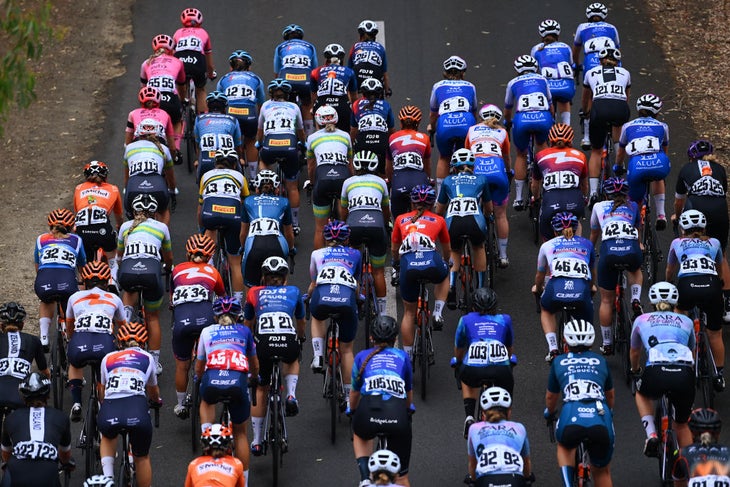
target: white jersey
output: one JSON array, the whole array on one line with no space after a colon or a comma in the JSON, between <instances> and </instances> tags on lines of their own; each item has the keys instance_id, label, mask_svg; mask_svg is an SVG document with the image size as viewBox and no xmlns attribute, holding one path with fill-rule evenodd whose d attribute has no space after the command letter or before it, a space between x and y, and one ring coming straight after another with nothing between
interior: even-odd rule
<instances>
[{"instance_id":1,"label":"white jersey","mask_svg":"<svg viewBox=\"0 0 730 487\"><path fill-rule=\"evenodd\" d=\"M124 307L120 298L116 295L95 287L88 290L82 290L75 293L69 298L66 314L67 319L74 320L74 332L104 333L113 334L113 321L125 321Z\"/></svg>"},{"instance_id":2,"label":"white jersey","mask_svg":"<svg viewBox=\"0 0 730 487\"><path fill-rule=\"evenodd\" d=\"M123 255L122 260L134 258L152 258L157 260L161 260L160 249L168 250L171 249L170 233L168 227L163 223L153 219L149 218L132 229L134 221L130 220L123 223L119 231L117 246L118 251L123 251Z\"/></svg>"},{"instance_id":3,"label":"white jersey","mask_svg":"<svg viewBox=\"0 0 730 487\"><path fill-rule=\"evenodd\" d=\"M172 165L172 158L169 149L164 145L160 145L161 149L153 142L146 140L137 140L127 145L125 149L124 159L124 163L128 170L129 176L146 175L157 174L162 175L165 168Z\"/></svg>"},{"instance_id":4,"label":"white jersey","mask_svg":"<svg viewBox=\"0 0 730 487\"><path fill-rule=\"evenodd\" d=\"M239 201L241 200L241 194L244 183L244 179L242 174L236 170L224 168L217 168L206 172L200 182L199 197L199 202L212 197L232 199Z\"/></svg>"},{"instance_id":5,"label":"white jersey","mask_svg":"<svg viewBox=\"0 0 730 487\"><path fill-rule=\"evenodd\" d=\"M347 165L352 154L352 147L350 135L342 130L337 129L333 132L328 132L323 129L308 136L306 143L307 149L307 158L315 160L317 166L329 164L330 165Z\"/></svg>"},{"instance_id":6,"label":"white jersey","mask_svg":"<svg viewBox=\"0 0 730 487\"><path fill-rule=\"evenodd\" d=\"M503 157L502 150L503 145L508 136L507 131L502 127L494 128L480 123L470 127L467 134L465 147L469 148L473 153L475 157Z\"/></svg>"},{"instance_id":7,"label":"white jersey","mask_svg":"<svg viewBox=\"0 0 730 487\"><path fill-rule=\"evenodd\" d=\"M297 129L302 128L303 124L300 110L296 104L291 102L268 100L262 104L260 111L258 122L258 128L263 130L264 136L285 134L288 135L295 135Z\"/></svg>"},{"instance_id":8,"label":"white jersey","mask_svg":"<svg viewBox=\"0 0 730 487\"><path fill-rule=\"evenodd\" d=\"M631 80L630 73L625 69L621 67L599 66L590 69L585 75L583 84L591 89L594 100L601 99L611 99L627 101L627 90L631 85Z\"/></svg>"},{"instance_id":9,"label":"white jersey","mask_svg":"<svg viewBox=\"0 0 730 487\"><path fill-rule=\"evenodd\" d=\"M387 185L385 181L377 175L369 174L353 176L345 180L342 186L341 201L341 205L349 211L364 210L371 210L382 211L381 205L389 203Z\"/></svg>"},{"instance_id":10,"label":"white jersey","mask_svg":"<svg viewBox=\"0 0 730 487\"><path fill-rule=\"evenodd\" d=\"M151 354L137 347L108 353L101 362L101 382L105 385L104 396L105 400L122 398L134 396L145 396L146 385L153 386L157 385L156 363Z\"/></svg>"}]
</instances>

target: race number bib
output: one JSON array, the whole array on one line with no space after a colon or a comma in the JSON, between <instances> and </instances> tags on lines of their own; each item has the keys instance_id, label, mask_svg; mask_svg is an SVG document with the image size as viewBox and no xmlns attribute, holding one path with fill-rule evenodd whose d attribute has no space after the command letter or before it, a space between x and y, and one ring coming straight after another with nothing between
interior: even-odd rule
<instances>
[{"instance_id":1,"label":"race number bib","mask_svg":"<svg viewBox=\"0 0 730 487\"><path fill-rule=\"evenodd\" d=\"M356 65L360 64L365 63L371 64L377 66L382 66L382 58L378 52L372 50L358 49L353 57L353 64Z\"/></svg>"},{"instance_id":2,"label":"race number bib","mask_svg":"<svg viewBox=\"0 0 730 487\"><path fill-rule=\"evenodd\" d=\"M402 255L411 252L432 251L436 249L436 245L429 236L417 232L413 232L406 235L403 240L399 249L399 254Z\"/></svg>"},{"instance_id":3,"label":"race number bib","mask_svg":"<svg viewBox=\"0 0 730 487\"><path fill-rule=\"evenodd\" d=\"M554 67L551 66L542 68L541 71L542 76L549 79L568 79L574 77L573 70L569 62L561 61Z\"/></svg>"},{"instance_id":4,"label":"race number bib","mask_svg":"<svg viewBox=\"0 0 730 487\"><path fill-rule=\"evenodd\" d=\"M633 139L631 141L626 147L626 151L628 155L644 154L657 153L661 148L659 138L652 136L646 136Z\"/></svg>"},{"instance_id":5,"label":"race number bib","mask_svg":"<svg viewBox=\"0 0 730 487\"><path fill-rule=\"evenodd\" d=\"M339 79L335 77L327 77L320 80L317 91L317 97L332 96L337 96L339 97L347 95L347 88L345 84Z\"/></svg>"},{"instance_id":6,"label":"race number bib","mask_svg":"<svg viewBox=\"0 0 730 487\"><path fill-rule=\"evenodd\" d=\"M530 93L528 94L522 95L518 98L517 105L517 111L543 111L549 109L547 96L542 93Z\"/></svg>"},{"instance_id":7,"label":"race number bib","mask_svg":"<svg viewBox=\"0 0 730 487\"><path fill-rule=\"evenodd\" d=\"M362 132L376 131L381 132L387 132L388 128L386 119L382 115L378 114L368 114L361 117L358 121L358 130Z\"/></svg>"},{"instance_id":8,"label":"race number bib","mask_svg":"<svg viewBox=\"0 0 730 487\"><path fill-rule=\"evenodd\" d=\"M725 197L725 191L720 181L708 175L702 177L695 181L689 189L688 193L693 196L702 196ZM700 162L706 162L705 160Z\"/></svg>"},{"instance_id":9,"label":"race number bib","mask_svg":"<svg viewBox=\"0 0 730 487\"><path fill-rule=\"evenodd\" d=\"M292 318L289 314L282 312L269 312L261 314L258 320L258 333L267 335L296 334Z\"/></svg>"},{"instance_id":10,"label":"race number bib","mask_svg":"<svg viewBox=\"0 0 730 487\"><path fill-rule=\"evenodd\" d=\"M58 461L58 453L57 449L54 445L44 442L31 440L29 441L21 441L14 445L13 450L13 456L19 460L41 460Z\"/></svg>"},{"instance_id":11,"label":"race number bib","mask_svg":"<svg viewBox=\"0 0 730 487\"><path fill-rule=\"evenodd\" d=\"M226 88L226 95L229 101L236 100L245 100L255 102L255 92L250 86L243 84L234 84L236 85L231 85Z\"/></svg>"},{"instance_id":12,"label":"race number bib","mask_svg":"<svg viewBox=\"0 0 730 487\"><path fill-rule=\"evenodd\" d=\"M586 279L590 278L589 268L587 263L577 258L559 258L553 260L551 264L551 275L554 277L560 277Z\"/></svg>"},{"instance_id":13,"label":"race number bib","mask_svg":"<svg viewBox=\"0 0 730 487\"><path fill-rule=\"evenodd\" d=\"M285 134L294 135L296 129L295 125L296 121L288 111L284 110L277 110L269 115L264 122L264 135L277 134Z\"/></svg>"},{"instance_id":14,"label":"race number bib","mask_svg":"<svg viewBox=\"0 0 730 487\"><path fill-rule=\"evenodd\" d=\"M8 376L24 380L31 370L31 363L23 358L16 357L0 358L0 376Z\"/></svg>"},{"instance_id":15,"label":"race number bib","mask_svg":"<svg viewBox=\"0 0 730 487\"><path fill-rule=\"evenodd\" d=\"M730 487L730 477L723 475L717 475L712 474L708 475L704 475L699 477L694 477L689 480L688 487Z\"/></svg>"},{"instance_id":16,"label":"race number bib","mask_svg":"<svg viewBox=\"0 0 730 487\"><path fill-rule=\"evenodd\" d=\"M147 158L143 157L138 157L127 161L129 176L159 174L162 172L162 167L163 161L151 157Z\"/></svg>"},{"instance_id":17,"label":"race number bib","mask_svg":"<svg viewBox=\"0 0 730 487\"><path fill-rule=\"evenodd\" d=\"M108 223L108 216L106 211L104 208L93 205L80 210L76 215L76 226L84 226L102 224Z\"/></svg>"},{"instance_id":18,"label":"race number bib","mask_svg":"<svg viewBox=\"0 0 730 487\"><path fill-rule=\"evenodd\" d=\"M587 54L596 52L600 52L601 50L611 48L615 48L615 44L611 38L603 36L599 36L591 39L584 44L584 52Z\"/></svg>"},{"instance_id":19,"label":"race number bib","mask_svg":"<svg viewBox=\"0 0 730 487\"><path fill-rule=\"evenodd\" d=\"M572 381L565 386L563 392L565 402L566 401L597 400L604 400L604 394L602 388L596 383L589 380L579 379Z\"/></svg>"},{"instance_id":20,"label":"race number bib","mask_svg":"<svg viewBox=\"0 0 730 487\"><path fill-rule=\"evenodd\" d=\"M684 345L677 343L660 343L648 349L648 359L649 363L676 363L693 364L694 360L692 352L689 348Z\"/></svg>"},{"instance_id":21,"label":"race number bib","mask_svg":"<svg viewBox=\"0 0 730 487\"><path fill-rule=\"evenodd\" d=\"M210 157L215 157L214 152L219 149L227 149L231 150L234 149L234 142L233 137L229 134L218 134L211 133L203 135L200 139L200 147L201 151L213 152L213 155L209 154Z\"/></svg>"},{"instance_id":22,"label":"race number bib","mask_svg":"<svg viewBox=\"0 0 730 487\"><path fill-rule=\"evenodd\" d=\"M704 256L689 256L688 258L680 263L680 274L688 273L697 274L704 274L717 275L716 265L715 261L708 257Z\"/></svg>"},{"instance_id":23,"label":"race number bib","mask_svg":"<svg viewBox=\"0 0 730 487\"><path fill-rule=\"evenodd\" d=\"M192 50L196 51L203 52L201 40L197 37L193 36L189 36L185 37L178 38L175 48L176 52L188 50Z\"/></svg>"},{"instance_id":24,"label":"race number bib","mask_svg":"<svg viewBox=\"0 0 730 487\"><path fill-rule=\"evenodd\" d=\"M282 68L292 68L305 69L311 67L311 59L307 56L299 54L291 54L283 57L282 60Z\"/></svg>"},{"instance_id":25,"label":"race number bib","mask_svg":"<svg viewBox=\"0 0 730 487\"><path fill-rule=\"evenodd\" d=\"M141 378L131 374L125 374L122 370L122 373L110 376L107 381L105 387L107 395L116 394L125 395L127 396L144 394L145 385L145 381Z\"/></svg>"},{"instance_id":26,"label":"race number bib","mask_svg":"<svg viewBox=\"0 0 730 487\"><path fill-rule=\"evenodd\" d=\"M391 396L402 399L406 397L405 382L401 377L394 375L377 375L365 378L365 392L372 394L388 394Z\"/></svg>"},{"instance_id":27,"label":"race number bib","mask_svg":"<svg viewBox=\"0 0 730 487\"><path fill-rule=\"evenodd\" d=\"M147 82L147 86L156 88L159 92L175 92L175 81L172 76L166 75L161 75L150 78Z\"/></svg>"},{"instance_id":28,"label":"race number bib","mask_svg":"<svg viewBox=\"0 0 730 487\"><path fill-rule=\"evenodd\" d=\"M579 177L574 172L568 171L555 171L557 172L552 172L544 176L543 183L543 188L548 191L558 189L571 189L579 187Z\"/></svg>"},{"instance_id":29,"label":"race number bib","mask_svg":"<svg viewBox=\"0 0 730 487\"><path fill-rule=\"evenodd\" d=\"M394 170L406 169L410 169L423 170L423 159L420 153L414 152L404 152L406 153L401 153L395 156L393 160L393 166Z\"/></svg>"},{"instance_id":30,"label":"race number bib","mask_svg":"<svg viewBox=\"0 0 730 487\"><path fill-rule=\"evenodd\" d=\"M177 287L175 289L172 296L172 305L175 306L185 303L190 303L208 301L209 299L209 292L204 286L197 284L193 285L185 285Z\"/></svg>"},{"instance_id":31,"label":"race number bib","mask_svg":"<svg viewBox=\"0 0 730 487\"><path fill-rule=\"evenodd\" d=\"M471 149L475 156L493 156L502 157L501 145L496 142L497 141L490 140L486 141L480 141L471 145Z\"/></svg>"},{"instance_id":32,"label":"race number bib","mask_svg":"<svg viewBox=\"0 0 730 487\"><path fill-rule=\"evenodd\" d=\"M448 113L459 112L464 112L469 111L470 104L466 97L459 96L455 96L442 101L439 107L438 113L441 115Z\"/></svg>"},{"instance_id":33,"label":"race number bib","mask_svg":"<svg viewBox=\"0 0 730 487\"><path fill-rule=\"evenodd\" d=\"M240 187L237 181L233 179L222 179L222 178L207 183L203 191L203 197L216 196L236 199L240 199Z\"/></svg>"},{"instance_id":34,"label":"race number bib","mask_svg":"<svg viewBox=\"0 0 730 487\"><path fill-rule=\"evenodd\" d=\"M470 343L467 355L467 363L470 365L484 365L501 363L508 360L508 351L506 346L501 342L494 340L485 340Z\"/></svg>"},{"instance_id":35,"label":"race number bib","mask_svg":"<svg viewBox=\"0 0 730 487\"><path fill-rule=\"evenodd\" d=\"M479 457L476 469L477 476L488 475L494 472L508 473L512 472L517 473L522 473L523 469L523 460L520 454L514 450L504 445L496 445L492 446L486 446Z\"/></svg>"},{"instance_id":36,"label":"race number bib","mask_svg":"<svg viewBox=\"0 0 730 487\"><path fill-rule=\"evenodd\" d=\"M150 256L159 259L159 254L158 247L152 243L142 242L127 242L124 251L124 257L143 257Z\"/></svg>"},{"instance_id":37,"label":"race number bib","mask_svg":"<svg viewBox=\"0 0 730 487\"><path fill-rule=\"evenodd\" d=\"M630 239L634 240L638 239L638 231L631 223L622 221L611 221L602 228L602 240L617 239Z\"/></svg>"},{"instance_id":38,"label":"race number bib","mask_svg":"<svg viewBox=\"0 0 730 487\"><path fill-rule=\"evenodd\" d=\"M316 152L315 150L315 154L317 165L329 164L334 165L347 165L348 163L347 153L338 152L330 151L326 151Z\"/></svg>"},{"instance_id":39,"label":"race number bib","mask_svg":"<svg viewBox=\"0 0 730 487\"><path fill-rule=\"evenodd\" d=\"M358 195L353 195L348 198L348 211L359 210L381 210L381 205L382 199L371 195L357 194Z\"/></svg>"},{"instance_id":40,"label":"race number bib","mask_svg":"<svg viewBox=\"0 0 730 487\"><path fill-rule=\"evenodd\" d=\"M357 282L351 273L345 267L331 265L327 265L318 271L316 281L316 285L329 284L344 285L353 289L357 288Z\"/></svg>"},{"instance_id":41,"label":"race number bib","mask_svg":"<svg viewBox=\"0 0 730 487\"><path fill-rule=\"evenodd\" d=\"M250 223L248 236L252 236L277 235L277 237L280 233L279 226L279 221L275 219L269 218L257 218Z\"/></svg>"},{"instance_id":42,"label":"race number bib","mask_svg":"<svg viewBox=\"0 0 730 487\"><path fill-rule=\"evenodd\" d=\"M80 332L104 333L111 334L112 332L112 318L102 313L86 313L76 318L74 325L74 330Z\"/></svg>"},{"instance_id":43,"label":"race number bib","mask_svg":"<svg viewBox=\"0 0 730 487\"><path fill-rule=\"evenodd\" d=\"M51 244L42 249L40 257L40 265L54 264L58 264L71 267L75 267L76 263L76 256L74 253L67 249L55 244Z\"/></svg>"},{"instance_id":44,"label":"race number bib","mask_svg":"<svg viewBox=\"0 0 730 487\"><path fill-rule=\"evenodd\" d=\"M249 369L248 357L243 353L237 350L229 349L225 349L212 352L207 355L206 366L209 369L238 371L246 373Z\"/></svg>"},{"instance_id":45,"label":"race number bib","mask_svg":"<svg viewBox=\"0 0 730 487\"><path fill-rule=\"evenodd\" d=\"M451 199L449 202L446 215L447 219L455 216L462 217L475 215L479 214L479 207L476 198L470 197L462 197Z\"/></svg>"},{"instance_id":46,"label":"race number bib","mask_svg":"<svg viewBox=\"0 0 730 487\"><path fill-rule=\"evenodd\" d=\"M594 93L594 99L600 98L609 99L626 100L626 90L625 86L615 82L611 81L609 82L604 82L595 86Z\"/></svg>"}]
</instances>

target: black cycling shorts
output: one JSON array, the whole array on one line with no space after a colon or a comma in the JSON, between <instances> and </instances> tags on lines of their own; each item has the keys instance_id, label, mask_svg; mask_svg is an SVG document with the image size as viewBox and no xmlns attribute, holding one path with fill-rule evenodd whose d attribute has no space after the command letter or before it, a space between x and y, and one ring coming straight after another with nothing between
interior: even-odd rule
<instances>
[{"instance_id":1,"label":"black cycling shorts","mask_svg":"<svg viewBox=\"0 0 730 487\"><path fill-rule=\"evenodd\" d=\"M160 108L166 112L167 112L170 117L173 124L179 123L182 119L182 104L178 95L172 92L161 92Z\"/></svg>"},{"instance_id":2,"label":"black cycling shorts","mask_svg":"<svg viewBox=\"0 0 730 487\"><path fill-rule=\"evenodd\" d=\"M638 390L642 395L655 400L659 399L665 391L675 411L675 420L679 423L687 423L691 414L695 393L695 374L691 365L683 365L667 364L665 365L651 365L646 367L642 375Z\"/></svg>"},{"instance_id":3,"label":"black cycling shorts","mask_svg":"<svg viewBox=\"0 0 730 487\"><path fill-rule=\"evenodd\" d=\"M207 81L207 62L204 54L198 51L185 50L174 53L175 56L183 61L187 80L193 78L196 88L203 88Z\"/></svg>"},{"instance_id":4,"label":"black cycling shorts","mask_svg":"<svg viewBox=\"0 0 730 487\"><path fill-rule=\"evenodd\" d=\"M132 292L133 287L142 287L145 306L153 305L163 297L163 289L161 273L161 262L152 258L130 258L121 260L118 275L118 283L125 291Z\"/></svg>"},{"instance_id":5,"label":"black cycling shorts","mask_svg":"<svg viewBox=\"0 0 730 487\"><path fill-rule=\"evenodd\" d=\"M313 182L312 201L313 205L322 207L329 206L333 199L340 199L342 190L342 186L345 180L351 176L347 165L341 164L323 164L318 166L315 171L315 178Z\"/></svg>"},{"instance_id":6,"label":"black cycling shorts","mask_svg":"<svg viewBox=\"0 0 730 487\"><path fill-rule=\"evenodd\" d=\"M264 165L269 166L279 162L285 179L291 181L297 179L300 167L299 160L299 151L297 147L297 138L293 135L282 134L265 136L260 153L260 158Z\"/></svg>"},{"instance_id":7,"label":"black cycling shorts","mask_svg":"<svg viewBox=\"0 0 730 487\"><path fill-rule=\"evenodd\" d=\"M692 310L696 305L707 314L707 329L715 331L722 329L724 308L720 277L713 275L693 275L679 278L677 284L677 288L679 292L679 298L677 304L678 309L684 311Z\"/></svg>"},{"instance_id":8,"label":"black cycling shorts","mask_svg":"<svg viewBox=\"0 0 730 487\"><path fill-rule=\"evenodd\" d=\"M152 437L152 424L146 397L142 394L128 397L113 399L105 399L102 403L98 415L98 427L101 434L107 438L115 438L120 434L122 429L127 429L133 455L137 457L148 455Z\"/></svg>"},{"instance_id":9,"label":"black cycling shorts","mask_svg":"<svg viewBox=\"0 0 730 487\"><path fill-rule=\"evenodd\" d=\"M595 99L593 103L590 114L589 136L592 149L601 149L604 145L609 126L616 127L620 127L628 121L630 117L630 108L626 101L611 99Z\"/></svg>"},{"instance_id":10,"label":"black cycling shorts","mask_svg":"<svg viewBox=\"0 0 730 487\"><path fill-rule=\"evenodd\" d=\"M483 245L486 239L486 234L480 227L474 216L456 216L452 217L450 223L448 231L450 238L450 247L453 252L461 252L462 248L462 236L468 235L472 246L479 246Z\"/></svg>"},{"instance_id":11,"label":"black cycling shorts","mask_svg":"<svg viewBox=\"0 0 730 487\"><path fill-rule=\"evenodd\" d=\"M279 236L273 235L261 235L252 238L251 248L246 250L242 264L242 268L244 279L246 286L251 287L261 285L262 274L261 267L263 263L270 256L278 256L287 260L287 256L281 246Z\"/></svg>"},{"instance_id":12,"label":"black cycling shorts","mask_svg":"<svg viewBox=\"0 0 730 487\"><path fill-rule=\"evenodd\" d=\"M459 379L464 383L471 388L480 388L484 380L491 382L496 386L501 387L512 393L514 386L514 379L510 365L491 365L479 367L461 364L459 371Z\"/></svg>"},{"instance_id":13,"label":"black cycling shorts","mask_svg":"<svg viewBox=\"0 0 730 487\"><path fill-rule=\"evenodd\" d=\"M370 252L371 258L381 258L386 255L388 238L385 230L383 215L381 211L373 210L356 210L348 214L347 223L350 227L351 231L349 241L351 247L358 248L365 243Z\"/></svg>"},{"instance_id":14,"label":"black cycling shorts","mask_svg":"<svg viewBox=\"0 0 730 487\"><path fill-rule=\"evenodd\" d=\"M579 188L574 189L552 190L543 192L542 197L542 202L540 207L539 222L539 228L541 234L545 240L551 240L554 236L554 231L551 224L551 219L556 213L568 211L574 214L579 220L583 218L585 214L585 202Z\"/></svg>"},{"instance_id":15,"label":"black cycling shorts","mask_svg":"<svg viewBox=\"0 0 730 487\"><path fill-rule=\"evenodd\" d=\"M386 434L388 449L397 454L401 462L400 476L408 473L410 460L412 437L411 420L408 414L408 400L393 398L384 401L380 396L374 396L364 395L361 399L353 415L352 426L354 434L365 440L374 439L379 433Z\"/></svg>"},{"instance_id":16,"label":"black cycling shorts","mask_svg":"<svg viewBox=\"0 0 730 487\"><path fill-rule=\"evenodd\" d=\"M111 252L116 250L117 241L117 235L111 223L107 222L105 223L94 224L79 226L76 227L76 234L81 237L84 245L85 254L89 260L93 259L94 251L95 248L100 248L106 252Z\"/></svg>"},{"instance_id":17,"label":"black cycling shorts","mask_svg":"<svg viewBox=\"0 0 730 487\"><path fill-rule=\"evenodd\" d=\"M128 215L132 215L132 202L137 195L142 194L149 194L157 199L158 207L157 213L162 213L168 209L169 195L167 183L163 175L157 174L151 174L149 175L139 175L131 176L127 182L124 200L124 208Z\"/></svg>"},{"instance_id":18,"label":"black cycling shorts","mask_svg":"<svg viewBox=\"0 0 730 487\"><path fill-rule=\"evenodd\" d=\"M523 476L519 474L497 474L495 475L485 475L477 478L475 482L475 487L523 487L527 485Z\"/></svg>"},{"instance_id":19,"label":"black cycling shorts","mask_svg":"<svg viewBox=\"0 0 730 487\"><path fill-rule=\"evenodd\" d=\"M180 361L187 361L191 360L192 354L192 347L203 329L214 322L214 318L211 301L182 303L174 307L172 313L173 319L172 342L173 353L176 359Z\"/></svg>"},{"instance_id":20,"label":"black cycling shorts","mask_svg":"<svg viewBox=\"0 0 730 487\"><path fill-rule=\"evenodd\" d=\"M295 334L287 334L263 335L257 334L255 338L256 348L256 353L259 360L259 373L261 380L261 385L265 386L270 384L273 367L273 362L272 357L279 357L283 363L290 364L298 360L300 348Z\"/></svg>"}]
</instances>

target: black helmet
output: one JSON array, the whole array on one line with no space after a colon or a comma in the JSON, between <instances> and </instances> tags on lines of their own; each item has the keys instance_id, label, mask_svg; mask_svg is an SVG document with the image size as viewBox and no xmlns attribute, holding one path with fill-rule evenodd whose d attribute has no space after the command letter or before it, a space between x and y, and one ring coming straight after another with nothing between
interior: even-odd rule
<instances>
[{"instance_id":1,"label":"black helmet","mask_svg":"<svg viewBox=\"0 0 730 487\"><path fill-rule=\"evenodd\" d=\"M371 335L374 342L378 343L389 342L395 339L399 331L399 326L394 318L386 315L382 315L378 317L371 330Z\"/></svg>"},{"instance_id":2,"label":"black helmet","mask_svg":"<svg viewBox=\"0 0 730 487\"><path fill-rule=\"evenodd\" d=\"M704 432L709 432L715 434L719 434L721 429L722 423L719 413L716 410L708 408L699 408L692 411L689 421L690 430L695 434L700 434Z\"/></svg>"},{"instance_id":3,"label":"black helmet","mask_svg":"<svg viewBox=\"0 0 730 487\"><path fill-rule=\"evenodd\" d=\"M27 314L23 306L16 302L9 302L4 304L0 305L0 322L7 323L22 323L27 315Z\"/></svg>"},{"instance_id":4,"label":"black helmet","mask_svg":"<svg viewBox=\"0 0 730 487\"><path fill-rule=\"evenodd\" d=\"M26 402L27 401L33 399L47 399L50 393L51 382L50 379L38 372L32 372L19 384L18 388L19 392Z\"/></svg>"},{"instance_id":5,"label":"black helmet","mask_svg":"<svg viewBox=\"0 0 730 487\"><path fill-rule=\"evenodd\" d=\"M497 307L497 295L491 288L485 287L474 290L472 297L474 310L481 313L485 313Z\"/></svg>"}]
</instances>

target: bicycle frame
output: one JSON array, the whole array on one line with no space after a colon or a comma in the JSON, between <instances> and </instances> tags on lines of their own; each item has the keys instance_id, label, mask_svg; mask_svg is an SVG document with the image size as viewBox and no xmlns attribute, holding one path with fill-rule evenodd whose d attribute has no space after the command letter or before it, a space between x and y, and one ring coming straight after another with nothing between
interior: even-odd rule
<instances>
[{"instance_id":1,"label":"bicycle frame","mask_svg":"<svg viewBox=\"0 0 730 487\"><path fill-rule=\"evenodd\" d=\"M659 454L659 465L660 477L663 486L669 487L674 485L672 475L673 466L679 450L676 435L673 429L673 422L674 412L672 407L666 394L663 394L660 400L657 402L655 416L655 423L661 444L661 448Z\"/></svg>"},{"instance_id":2,"label":"bicycle frame","mask_svg":"<svg viewBox=\"0 0 730 487\"><path fill-rule=\"evenodd\" d=\"M194 163L197 158L197 146L194 134L194 126L196 119L196 104L195 87L192 78L186 80L188 102L184 109L183 117L184 125L183 139L185 143L185 153L188 172L192 174L194 167Z\"/></svg>"},{"instance_id":3,"label":"bicycle frame","mask_svg":"<svg viewBox=\"0 0 730 487\"><path fill-rule=\"evenodd\" d=\"M325 338L325 358L326 364L323 385L323 397L329 401L330 407L330 425L331 429L330 436L331 443L335 445L336 439L336 424L339 419L340 411L340 403L346 399L345 397L341 363L340 359L341 357L339 346L339 326L337 322L338 315L331 315Z\"/></svg>"},{"instance_id":4,"label":"bicycle frame","mask_svg":"<svg viewBox=\"0 0 730 487\"><path fill-rule=\"evenodd\" d=\"M533 243L539 247L541 241L539 227L540 201L540 195L533 194L531 188L533 175L536 163L534 148L534 135L531 134L527 152L527 185L528 197L527 201L528 205L528 212L527 212L533 232Z\"/></svg>"},{"instance_id":5,"label":"bicycle frame","mask_svg":"<svg viewBox=\"0 0 730 487\"><path fill-rule=\"evenodd\" d=\"M278 486L278 470L283 464L283 454L288 451L288 437L285 420L284 403L281 393L282 389L282 380L280 365L280 359L274 356L271 379L268 396L268 406L265 419L264 438L264 454L267 454L268 447L271 449L272 457L272 463L273 487Z\"/></svg>"},{"instance_id":6,"label":"bicycle frame","mask_svg":"<svg viewBox=\"0 0 730 487\"><path fill-rule=\"evenodd\" d=\"M370 260L370 253L367 243L364 243L362 253L363 257L362 262L361 285L362 293L365 297L365 301L363 309L364 323L364 343L366 349L371 346L370 339L370 331L379 313L377 307L377 297L375 292L374 279L372 272L372 264Z\"/></svg>"},{"instance_id":7,"label":"bicycle frame","mask_svg":"<svg viewBox=\"0 0 730 487\"><path fill-rule=\"evenodd\" d=\"M631 380L631 367L629 355L630 345L630 338L632 327L632 323L628 313L628 305L625 292L627 284L625 269L621 268L619 273L615 291L614 308L612 321L613 335L616 353L621 356L624 378L627 385L629 385Z\"/></svg>"},{"instance_id":8,"label":"bicycle frame","mask_svg":"<svg viewBox=\"0 0 730 487\"><path fill-rule=\"evenodd\" d=\"M647 278L651 285L655 284L657 281L661 280L658 275L659 271L658 264L663 259L662 252L659 246L656 229L652 222L651 215L651 199L649 196L649 189L650 185L648 183L641 209L641 214L642 230L641 241L644 247L644 261L642 266L646 272Z\"/></svg>"},{"instance_id":9,"label":"bicycle frame","mask_svg":"<svg viewBox=\"0 0 730 487\"><path fill-rule=\"evenodd\" d=\"M705 408L714 408L714 398L715 394L714 385L714 378L718 375L714 358L706 331L706 314L697 308L693 309L694 319L694 325L697 347L695 373L695 378L696 386L701 390L703 402Z\"/></svg>"},{"instance_id":10,"label":"bicycle frame","mask_svg":"<svg viewBox=\"0 0 730 487\"><path fill-rule=\"evenodd\" d=\"M572 485L579 487L586 487L590 485L591 481L591 476L590 459L584 438L578 445L575 450L574 469L572 481ZM555 433L557 418L550 418L547 423L550 442L552 443L556 443L556 438Z\"/></svg>"},{"instance_id":11,"label":"bicycle frame","mask_svg":"<svg viewBox=\"0 0 730 487\"><path fill-rule=\"evenodd\" d=\"M54 318L55 323L56 335L51 344L49 365L51 376L53 403L54 407L63 411L64 399L64 395L68 374L67 347L67 340L65 330L65 313L59 296L56 300L56 314Z\"/></svg>"},{"instance_id":12,"label":"bicycle frame","mask_svg":"<svg viewBox=\"0 0 730 487\"><path fill-rule=\"evenodd\" d=\"M85 474L87 478L95 474L100 468L99 446L101 439L97 423L97 417L99 410L99 401L97 385L100 380L100 362L93 362L88 364L91 368L91 384L89 396L87 403L86 415L79 439L77 447L83 449L85 460Z\"/></svg>"},{"instance_id":13,"label":"bicycle frame","mask_svg":"<svg viewBox=\"0 0 730 487\"><path fill-rule=\"evenodd\" d=\"M460 236L462 244L462 252L459 270L459 281L461 285L461 290L463 294L459 300L458 305L463 314L470 312L472 307L471 303L472 293L476 287L474 283L475 273L473 268L471 243L468 235Z\"/></svg>"},{"instance_id":14,"label":"bicycle frame","mask_svg":"<svg viewBox=\"0 0 730 487\"><path fill-rule=\"evenodd\" d=\"M415 370L416 362L419 363L421 395L422 400L426 400L428 378L430 374L430 367L435 361L435 357L432 339L432 333L430 317L430 312L428 306L428 291L426 285L429 281L419 280L419 295L417 303L416 320L416 330L414 340L413 355L414 359L412 364Z\"/></svg>"}]
</instances>

